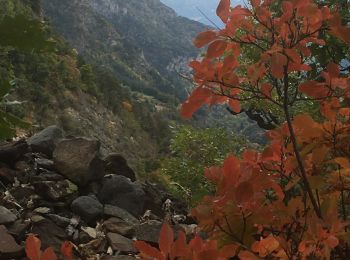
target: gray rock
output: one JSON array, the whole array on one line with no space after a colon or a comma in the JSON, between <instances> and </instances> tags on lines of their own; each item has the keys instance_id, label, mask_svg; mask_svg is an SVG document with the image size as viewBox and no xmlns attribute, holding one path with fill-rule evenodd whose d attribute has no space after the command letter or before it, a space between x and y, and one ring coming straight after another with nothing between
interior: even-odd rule
<instances>
[{"instance_id":1,"label":"gray rock","mask_svg":"<svg viewBox=\"0 0 350 260\"><path fill-rule=\"evenodd\" d=\"M158 221L152 220L147 222L136 226L135 229L135 236L137 240L145 241L147 242L154 243L158 243L160 232L162 225L162 223Z\"/></svg>"},{"instance_id":2,"label":"gray rock","mask_svg":"<svg viewBox=\"0 0 350 260\"><path fill-rule=\"evenodd\" d=\"M42 245L42 248L46 248L50 246L54 249L57 255L60 255L60 249L63 242L68 239L68 237L64 229L60 227L53 222L48 219L41 219L43 220L33 223L33 224L31 232L38 235L38 237L41 241Z\"/></svg>"},{"instance_id":3,"label":"gray rock","mask_svg":"<svg viewBox=\"0 0 350 260\"><path fill-rule=\"evenodd\" d=\"M28 139L28 142L33 152L37 152L42 153L50 157L51 157L57 143L59 139L63 138L63 130L57 126L53 125L46 128L40 132Z\"/></svg>"},{"instance_id":4,"label":"gray rock","mask_svg":"<svg viewBox=\"0 0 350 260\"><path fill-rule=\"evenodd\" d=\"M13 143L11 143L0 146L0 161L10 165L12 165L18 161L22 156L28 152L28 145L26 141L24 140L20 140L20 141Z\"/></svg>"},{"instance_id":5,"label":"gray rock","mask_svg":"<svg viewBox=\"0 0 350 260\"><path fill-rule=\"evenodd\" d=\"M125 210L116 206L110 205L105 205L104 208L104 215L115 217L120 219L126 222L133 224L139 224L139 221L135 217Z\"/></svg>"},{"instance_id":6,"label":"gray rock","mask_svg":"<svg viewBox=\"0 0 350 260\"><path fill-rule=\"evenodd\" d=\"M20 259L24 252L24 248L16 243L15 239L8 233L8 231L5 226L1 225L0 226L0 259L6 260L7 259Z\"/></svg>"},{"instance_id":7,"label":"gray rock","mask_svg":"<svg viewBox=\"0 0 350 260\"><path fill-rule=\"evenodd\" d=\"M135 253L138 251L133 247L133 242L132 240L115 233L107 233L107 237L109 244L114 251L118 251L126 253L126 252Z\"/></svg>"},{"instance_id":8,"label":"gray rock","mask_svg":"<svg viewBox=\"0 0 350 260\"><path fill-rule=\"evenodd\" d=\"M65 139L58 143L56 149L54 150L53 157L55 168L63 175L79 186L85 186L91 181L97 180L101 179L104 175L104 164L100 157L99 151L100 147L99 141L95 140L88 139L82 138L75 138L71 139Z\"/></svg>"},{"instance_id":9,"label":"gray rock","mask_svg":"<svg viewBox=\"0 0 350 260\"><path fill-rule=\"evenodd\" d=\"M104 159L105 163L105 166L106 174L113 174L120 175L124 176L128 178L132 181L136 181L136 177L134 171L128 166L127 162L124 157L118 154L110 154Z\"/></svg>"},{"instance_id":10,"label":"gray rock","mask_svg":"<svg viewBox=\"0 0 350 260\"><path fill-rule=\"evenodd\" d=\"M134 225L118 218L110 218L103 223L103 227L108 231L106 232L117 233L126 237L131 238L134 234L135 230L134 229Z\"/></svg>"},{"instance_id":11,"label":"gray rock","mask_svg":"<svg viewBox=\"0 0 350 260\"><path fill-rule=\"evenodd\" d=\"M66 228L70 223L70 219L65 217L60 216L55 214L48 214L47 217L59 226L63 228Z\"/></svg>"},{"instance_id":12,"label":"gray rock","mask_svg":"<svg viewBox=\"0 0 350 260\"><path fill-rule=\"evenodd\" d=\"M77 186L68 180L64 180L60 181L44 181L32 183L35 188L35 192L46 199L56 201L68 199L72 197L76 194L78 190Z\"/></svg>"},{"instance_id":13,"label":"gray rock","mask_svg":"<svg viewBox=\"0 0 350 260\"><path fill-rule=\"evenodd\" d=\"M100 201L104 204L108 204L112 205L117 206L124 209L133 215L137 217L141 216L143 214L145 195L144 191L139 183L134 183L124 176L116 175L111 175L105 177L103 181L101 190L98 197Z\"/></svg>"},{"instance_id":14,"label":"gray rock","mask_svg":"<svg viewBox=\"0 0 350 260\"><path fill-rule=\"evenodd\" d=\"M8 231L9 234L13 236L17 241L21 241L25 239L25 235L30 224L30 222L28 221L23 222L22 220L17 220L17 221L7 227Z\"/></svg>"},{"instance_id":15,"label":"gray rock","mask_svg":"<svg viewBox=\"0 0 350 260\"><path fill-rule=\"evenodd\" d=\"M0 225L9 224L15 222L17 220L17 216L11 212L11 211L6 208L2 206L0 206Z\"/></svg>"},{"instance_id":16,"label":"gray rock","mask_svg":"<svg viewBox=\"0 0 350 260\"><path fill-rule=\"evenodd\" d=\"M49 170L54 170L54 162L51 160L43 158L37 158L36 160L35 158L35 162L37 166L37 167L42 168Z\"/></svg>"},{"instance_id":17,"label":"gray rock","mask_svg":"<svg viewBox=\"0 0 350 260\"><path fill-rule=\"evenodd\" d=\"M81 196L74 200L71 205L72 211L79 216L88 223L92 221L94 221L103 214L103 206L97 199L90 196Z\"/></svg>"}]
</instances>

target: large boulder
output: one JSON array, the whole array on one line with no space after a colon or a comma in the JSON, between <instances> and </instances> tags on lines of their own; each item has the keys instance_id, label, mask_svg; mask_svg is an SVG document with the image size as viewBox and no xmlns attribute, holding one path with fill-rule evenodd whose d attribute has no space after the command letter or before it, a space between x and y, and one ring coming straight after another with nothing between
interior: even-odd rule
<instances>
[{"instance_id":1,"label":"large boulder","mask_svg":"<svg viewBox=\"0 0 350 260\"><path fill-rule=\"evenodd\" d=\"M46 128L40 132L28 139L28 142L33 152L37 152L42 153L50 157L51 157L56 145L58 142L63 136L63 130L57 126L53 125Z\"/></svg>"},{"instance_id":2,"label":"large boulder","mask_svg":"<svg viewBox=\"0 0 350 260\"><path fill-rule=\"evenodd\" d=\"M133 215L137 217L142 215L144 207L145 194L140 184L136 182L131 182L131 180L124 176L116 175L109 175L104 178L102 183L102 187L99 193L99 200L104 204L108 204L120 207L120 208L124 209Z\"/></svg>"},{"instance_id":3,"label":"large boulder","mask_svg":"<svg viewBox=\"0 0 350 260\"><path fill-rule=\"evenodd\" d=\"M102 216L103 212L103 205L95 198L91 196L81 196L74 200L71 205L72 211L79 216L88 223L92 222L90 221L95 221L98 217Z\"/></svg>"},{"instance_id":4,"label":"large boulder","mask_svg":"<svg viewBox=\"0 0 350 260\"><path fill-rule=\"evenodd\" d=\"M126 159L122 156L118 154L110 154L104 159L105 163L105 168L106 174L111 174L120 175L124 176L128 178L132 181L136 181L136 177L134 172L128 165Z\"/></svg>"},{"instance_id":5,"label":"large boulder","mask_svg":"<svg viewBox=\"0 0 350 260\"><path fill-rule=\"evenodd\" d=\"M72 138L63 140L57 144L55 151L54 149L53 157L55 168L63 175L74 183L80 186L86 186L90 181L97 180L101 179L104 175L104 164L100 157L100 143L98 140L82 138Z\"/></svg>"}]
</instances>

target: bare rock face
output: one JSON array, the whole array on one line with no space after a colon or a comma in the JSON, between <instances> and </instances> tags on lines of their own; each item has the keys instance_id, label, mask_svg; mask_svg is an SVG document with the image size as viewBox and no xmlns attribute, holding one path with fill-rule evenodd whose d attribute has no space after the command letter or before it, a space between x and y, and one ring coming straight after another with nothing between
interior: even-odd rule
<instances>
[{"instance_id":1,"label":"bare rock face","mask_svg":"<svg viewBox=\"0 0 350 260\"><path fill-rule=\"evenodd\" d=\"M104 164L100 157L99 151L100 147L100 142L97 140L82 138L74 138L70 139L65 139L58 143L56 149L54 150L53 157L55 168L63 175L74 183L79 186L85 186L91 181L97 180L101 179L104 175Z\"/></svg>"},{"instance_id":2,"label":"bare rock face","mask_svg":"<svg viewBox=\"0 0 350 260\"><path fill-rule=\"evenodd\" d=\"M40 132L29 138L28 142L33 152L37 152L42 153L50 157L51 157L57 143L63 136L63 130L57 126L53 125L46 128Z\"/></svg>"}]
</instances>

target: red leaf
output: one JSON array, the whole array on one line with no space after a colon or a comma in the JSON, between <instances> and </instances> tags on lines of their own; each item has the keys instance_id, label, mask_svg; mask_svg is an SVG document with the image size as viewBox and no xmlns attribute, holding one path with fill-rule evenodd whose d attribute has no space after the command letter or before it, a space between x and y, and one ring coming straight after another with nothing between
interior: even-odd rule
<instances>
[{"instance_id":1,"label":"red leaf","mask_svg":"<svg viewBox=\"0 0 350 260\"><path fill-rule=\"evenodd\" d=\"M67 241L66 241L62 244L61 249L61 251L64 256L65 256L67 260L73 260L73 244L71 242Z\"/></svg>"},{"instance_id":2,"label":"red leaf","mask_svg":"<svg viewBox=\"0 0 350 260\"><path fill-rule=\"evenodd\" d=\"M182 117L188 119L192 117L193 113L197 111L202 105L207 104L208 104L211 98L212 93L209 89L201 87L198 87L193 91L191 95L185 103L184 102L182 106L181 113Z\"/></svg>"},{"instance_id":3,"label":"red leaf","mask_svg":"<svg viewBox=\"0 0 350 260\"><path fill-rule=\"evenodd\" d=\"M51 247L50 247L46 249L43 253L41 257L41 260L57 260L57 257L54 251Z\"/></svg>"},{"instance_id":4,"label":"red leaf","mask_svg":"<svg viewBox=\"0 0 350 260\"><path fill-rule=\"evenodd\" d=\"M230 99L229 100L229 104L230 108L236 113L239 113L241 111L240 102L238 100Z\"/></svg>"},{"instance_id":5,"label":"red leaf","mask_svg":"<svg viewBox=\"0 0 350 260\"><path fill-rule=\"evenodd\" d=\"M173 244L171 251L171 258L174 259L177 257L183 257L187 256L188 252L189 252L188 247L188 246L186 243L186 236L184 232L179 232L178 234L178 238Z\"/></svg>"},{"instance_id":6,"label":"red leaf","mask_svg":"<svg viewBox=\"0 0 350 260\"><path fill-rule=\"evenodd\" d=\"M301 62L301 58L298 52L294 49L284 49L285 52L291 60L295 63L300 64Z\"/></svg>"},{"instance_id":7,"label":"red leaf","mask_svg":"<svg viewBox=\"0 0 350 260\"><path fill-rule=\"evenodd\" d=\"M307 81L299 85L299 91L300 91L310 97L316 98L320 98L327 97L329 91L326 87L324 83L322 83L315 81Z\"/></svg>"},{"instance_id":8,"label":"red leaf","mask_svg":"<svg viewBox=\"0 0 350 260\"><path fill-rule=\"evenodd\" d=\"M272 85L268 83L264 83L261 87L261 92L267 97L271 98L272 86Z\"/></svg>"},{"instance_id":9,"label":"red leaf","mask_svg":"<svg viewBox=\"0 0 350 260\"><path fill-rule=\"evenodd\" d=\"M339 76L340 72L339 66L337 64L333 63L329 63L327 66L327 71L328 71L331 78L335 78Z\"/></svg>"},{"instance_id":10,"label":"red leaf","mask_svg":"<svg viewBox=\"0 0 350 260\"><path fill-rule=\"evenodd\" d=\"M210 58L215 58L221 56L225 51L227 47L227 43L225 41L219 40L217 40L213 42L208 46L207 55L206 53L207 58L212 59Z\"/></svg>"},{"instance_id":11,"label":"red leaf","mask_svg":"<svg viewBox=\"0 0 350 260\"><path fill-rule=\"evenodd\" d=\"M36 237L32 234L31 234L27 237L26 242L26 247L25 249L27 257L31 260L40 260L41 258L41 251L40 249L41 245L41 241Z\"/></svg>"},{"instance_id":12,"label":"red leaf","mask_svg":"<svg viewBox=\"0 0 350 260\"><path fill-rule=\"evenodd\" d=\"M231 1L229 0L221 0L218 7L216 11L217 14L223 22L224 23L226 23L229 17L230 13L230 7Z\"/></svg>"},{"instance_id":13,"label":"red leaf","mask_svg":"<svg viewBox=\"0 0 350 260\"><path fill-rule=\"evenodd\" d=\"M271 71L273 76L278 79L283 77L284 73L284 67L287 63L287 57L284 55L280 53L273 53L271 59Z\"/></svg>"},{"instance_id":14,"label":"red leaf","mask_svg":"<svg viewBox=\"0 0 350 260\"><path fill-rule=\"evenodd\" d=\"M201 48L203 47L215 39L217 35L216 32L212 31L207 31L199 33L193 42L193 43L197 48Z\"/></svg>"},{"instance_id":15,"label":"red leaf","mask_svg":"<svg viewBox=\"0 0 350 260\"><path fill-rule=\"evenodd\" d=\"M145 242L143 241L135 241L134 244L135 248L136 248L143 254L150 257L153 257L157 260L165 260L166 258L159 250L151 246Z\"/></svg>"},{"instance_id":16,"label":"red leaf","mask_svg":"<svg viewBox=\"0 0 350 260\"><path fill-rule=\"evenodd\" d=\"M252 184L246 181L247 182L244 182L240 183L235 191L235 196L237 200L239 203L243 203L247 202L251 199L254 192Z\"/></svg>"},{"instance_id":17,"label":"red leaf","mask_svg":"<svg viewBox=\"0 0 350 260\"><path fill-rule=\"evenodd\" d=\"M228 258L233 257L236 255L237 251L237 249L240 247L234 244L228 244L230 245L226 245L220 249L219 254L220 257Z\"/></svg>"},{"instance_id":18,"label":"red leaf","mask_svg":"<svg viewBox=\"0 0 350 260\"><path fill-rule=\"evenodd\" d=\"M334 248L338 246L339 242L338 238L334 236L329 236L325 241L325 242L329 247Z\"/></svg>"},{"instance_id":19,"label":"red leaf","mask_svg":"<svg viewBox=\"0 0 350 260\"><path fill-rule=\"evenodd\" d=\"M173 232L171 228L168 224L164 223L162 227L160 232L159 243L160 250L166 255L168 255L170 252L171 246L173 242L174 238L174 236Z\"/></svg>"}]
</instances>

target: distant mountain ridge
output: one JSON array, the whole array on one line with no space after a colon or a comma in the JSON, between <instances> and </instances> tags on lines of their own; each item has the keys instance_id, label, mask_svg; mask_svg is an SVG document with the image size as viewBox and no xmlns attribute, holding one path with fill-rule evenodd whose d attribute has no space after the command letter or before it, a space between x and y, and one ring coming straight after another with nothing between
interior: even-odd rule
<instances>
[{"instance_id":1,"label":"distant mountain ridge","mask_svg":"<svg viewBox=\"0 0 350 260\"><path fill-rule=\"evenodd\" d=\"M169 95L178 98L184 98L186 94L185 89L187 83L181 81L172 69L177 65L185 64L188 60L197 56L199 52L191 43L197 33L205 29L204 25L179 16L171 9L158 0L43 0L43 13L51 22L54 28L68 40L88 62L97 65L101 65L111 70L122 83L128 86L133 90L140 91L152 96L152 90L157 91L159 95Z\"/></svg>"}]
</instances>

